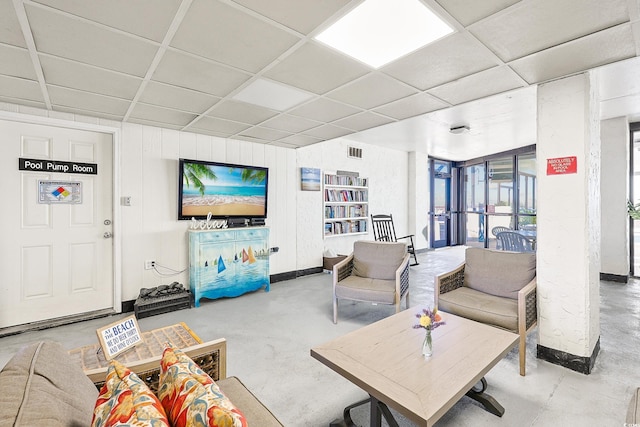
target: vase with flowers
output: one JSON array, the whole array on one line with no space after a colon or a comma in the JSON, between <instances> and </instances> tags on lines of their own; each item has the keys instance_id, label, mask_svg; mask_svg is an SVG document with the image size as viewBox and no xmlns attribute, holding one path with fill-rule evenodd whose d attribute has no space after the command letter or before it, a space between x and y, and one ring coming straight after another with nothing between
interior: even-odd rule
<instances>
[{"instance_id":1,"label":"vase with flowers","mask_svg":"<svg viewBox=\"0 0 640 427\"><path fill-rule=\"evenodd\" d=\"M433 346L431 332L434 329L445 324L436 308L432 310L428 309L423 309L421 313L416 314L416 316L419 320L418 324L412 326L417 329L421 328L425 329L426 333L423 343L422 354L426 357L430 357L433 353Z\"/></svg>"}]
</instances>

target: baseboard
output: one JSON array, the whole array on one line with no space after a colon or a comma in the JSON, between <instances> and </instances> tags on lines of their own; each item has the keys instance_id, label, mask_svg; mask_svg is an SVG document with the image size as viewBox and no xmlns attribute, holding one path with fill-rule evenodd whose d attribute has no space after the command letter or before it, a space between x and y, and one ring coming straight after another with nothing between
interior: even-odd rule
<instances>
[{"instance_id":1,"label":"baseboard","mask_svg":"<svg viewBox=\"0 0 640 427\"><path fill-rule=\"evenodd\" d=\"M600 272L600 280L613 282L622 283L628 283L628 275L618 275L614 274L604 273Z\"/></svg>"},{"instance_id":2,"label":"baseboard","mask_svg":"<svg viewBox=\"0 0 640 427\"><path fill-rule=\"evenodd\" d=\"M590 357L572 355L572 354L542 346L538 344L537 347L537 358L556 364L583 374L590 374L593 369L596 359L600 349L600 338L599 338Z\"/></svg>"},{"instance_id":3,"label":"baseboard","mask_svg":"<svg viewBox=\"0 0 640 427\"><path fill-rule=\"evenodd\" d=\"M282 281L295 279L295 278L313 274L322 273L324 269L321 267L314 267L306 269L288 272L270 275L270 279L271 283L274 283Z\"/></svg>"}]
</instances>

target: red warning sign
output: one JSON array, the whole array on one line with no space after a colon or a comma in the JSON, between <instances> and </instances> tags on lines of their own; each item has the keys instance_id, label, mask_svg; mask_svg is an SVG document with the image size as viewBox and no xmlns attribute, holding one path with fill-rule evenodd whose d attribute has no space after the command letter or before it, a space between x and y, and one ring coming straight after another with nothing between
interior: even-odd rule
<instances>
[{"instance_id":1,"label":"red warning sign","mask_svg":"<svg viewBox=\"0 0 640 427\"><path fill-rule=\"evenodd\" d=\"M577 160L576 156L571 156L569 157L563 157L559 158L547 159L547 175L570 174L577 173Z\"/></svg>"}]
</instances>

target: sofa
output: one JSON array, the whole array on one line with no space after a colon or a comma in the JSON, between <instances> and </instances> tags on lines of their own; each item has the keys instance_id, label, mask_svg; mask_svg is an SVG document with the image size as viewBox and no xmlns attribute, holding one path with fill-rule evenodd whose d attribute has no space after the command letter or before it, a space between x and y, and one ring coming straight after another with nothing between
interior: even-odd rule
<instances>
[{"instance_id":1,"label":"sofa","mask_svg":"<svg viewBox=\"0 0 640 427\"><path fill-rule=\"evenodd\" d=\"M465 262L451 271L436 276L434 293L435 305L439 310L507 330L519 334L520 375L524 376L526 368L526 336L537 324L537 303L536 254L531 252L512 252L470 247L465 250Z\"/></svg>"},{"instance_id":2,"label":"sofa","mask_svg":"<svg viewBox=\"0 0 640 427\"><path fill-rule=\"evenodd\" d=\"M91 425L94 409L100 388L104 382L107 368L85 372L77 361L58 343L50 341L42 341L26 346L17 352L0 372L0 427L11 426L30 427L44 425L49 426L85 427ZM226 340L220 339L183 349L183 352L193 359L216 383L222 392L243 412L249 426L282 427L282 425L268 409L235 377L226 378ZM145 382L153 392L157 392L161 356L140 361L126 366Z\"/></svg>"}]
</instances>

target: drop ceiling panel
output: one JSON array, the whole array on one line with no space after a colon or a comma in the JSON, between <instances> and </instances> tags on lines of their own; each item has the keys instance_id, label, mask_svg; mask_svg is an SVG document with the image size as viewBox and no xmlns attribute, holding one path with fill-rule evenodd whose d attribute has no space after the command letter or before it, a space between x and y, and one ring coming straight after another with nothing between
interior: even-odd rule
<instances>
[{"instance_id":1,"label":"drop ceiling panel","mask_svg":"<svg viewBox=\"0 0 640 427\"><path fill-rule=\"evenodd\" d=\"M365 109L373 108L396 100L417 93L417 90L408 87L385 75L377 73L372 73L348 85L342 87L326 95L330 98Z\"/></svg>"},{"instance_id":2,"label":"drop ceiling panel","mask_svg":"<svg viewBox=\"0 0 640 427\"><path fill-rule=\"evenodd\" d=\"M308 34L327 19L346 5L350 3L350 0L325 0L321 1L315 0L234 0L235 2L261 14L283 25L303 34Z\"/></svg>"},{"instance_id":3,"label":"drop ceiling panel","mask_svg":"<svg viewBox=\"0 0 640 427\"><path fill-rule=\"evenodd\" d=\"M230 100L225 100L215 105L207 114L209 116L238 121L249 124L257 124L278 114L278 112L262 107L238 101Z\"/></svg>"},{"instance_id":4,"label":"drop ceiling panel","mask_svg":"<svg viewBox=\"0 0 640 427\"><path fill-rule=\"evenodd\" d=\"M25 48L27 47L20 25L15 12L13 1L0 1L0 43L8 44L14 46Z\"/></svg>"},{"instance_id":5,"label":"drop ceiling panel","mask_svg":"<svg viewBox=\"0 0 640 427\"><path fill-rule=\"evenodd\" d=\"M325 98L319 98L303 105L295 108L289 111L290 114L296 115L323 122L330 122L356 113L362 110Z\"/></svg>"},{"instance_id":6,"label":"drop ceiling panel","mask_svg":"<svg viewBox=\"0 0 640 427\"><path fill-rule=\"evenodd\" d=\"M448 107L451 105L427 93L419 93L382 106L373 110L374 111L394 118L400 120Z\"/></svg>"},{"instance_id":7,"label":"drop ceiling panel","mask_svg":"<svg viewBox=\"0 0 640 427\"><path fill-rule=\"evenodd\" d=\"M181 110L186 112L203 113L221 99L205 93L153 81L149 81L146 86L139 100L144 103Z\"/></svg>"},{"instance_id":8,"label":"drop ceiling panel","mask_svg":"<svg viewBox=\"0 0 640 427\"><path fill-rule=\"evenodd\" d=\"M498 62L492 53L467 34L461 33L456 33L423 48L382 68L383 72L421 90L425 90L476 72L496 66Z\"/></svg>"},{"instance_id":9,"label":"drop ceiling panel","mask_svg":"<svg viewBox=\"0 0 640 427\"><path fill-rule=\"evenodd\" d=\"M525 85L519 77L510 69L506 65L488 70L469 76L430 90L429 93L454 105L489 96L495 94L522 87Z\"/></svg>"},{"instance_id":10,"label":"drop ceiling panel","mask_svg":"<svg viewBox=\"0 0 640 427\"><path fill-rule=\"evenodd\" d=\"M317 121L311 120L301 117L283 114L277 116L262 123L261 126L292 133L298 133L321 125L322 123Z\"/></svg>"},{"instance_id":11,"label":"drop ceiling panel","mask_svg":"<svg viewBox=\"0 0 640 427\"><path fill-rule=\"evenodd\" d=\"M559 46L534 54L510 63L511 67L529 83L536 83L563 76L584 71L594 67L629 58L636 55L631 28L629 24L623 24Z\"/></svg>"},{"instance_id":12,"label":"drop ceiling panel","mask_svg":"<svg viewBox=\"0 0 640 427\"><path fill-rule=\"evenodd\" d=\"M371 70L358 62L329 48L311 42L302 46L265 73L265 76L277 81L318 94L323 94L367 73Z\"/></svg>"},{"instance_id":13,"label":"drop ceiling panel","mask_svg":"<svg viewBox=\"0 0 640 427\"><path fill-rule=\"evenodd\" d=\"M151 79L158 81L211 94L222 97L227 95L236 88L250 78L249 74L213 63L197 57L172 50L168 50L163 57Z\"/></svg>"},{"instance_id":14,"label":"drop ceiling panel","mask_svg":"<svg viewBox=\"0 0 640 427\"><path fill-rule=\"evenodd\" d=\"M618 62L604 66L598 69L599 77L598 81L599 85L600 100L607 100L624 97L630 95L640 94L640 57L634 57L634 58Z\"/></svg>"},{"instance_id":15,"label":"drop ceiling panel","mask_svg":"<svg viewBox=\"0 0 640 427\"><path fill-rule=\"evenodd\" d=\"M136 77L110 71L50 56L40 55L39 58L47 83L50 84L126 99L133 99L139 87L142 80Z\"/></svg>"},{"instance_id":16,"label":"drop ceiling panel","mask_svg":"<svg viewBox=\"0 0 640 427\"><path fill-rule=\"evenodd\" d=\"M347 128L355 131L359 131L389 123L394 122L395 120L367 111L359 113L343 119L338 120L332 123L338 126Z\"/></svg>"},{"instance_id":17,"label":"drop ceiling panel","mask_svg":"<svg viewBox=\"0 0 640 427\"><path fill-rule=\"evenodd\" d=\"M129 108L130 102L122 99L75 90L61 87L48 85L47 88L51 102L56 107L65 107L76 108L90 112L101 112L122 118Z\"/></svg>"},{"instance_id":18,"label":"drop ceiling panel","mask_svg":"<svg viewBox=\"0 0 640 427\"><path fill-rule=\"evenodd\" d=\"M463 25L467 26L477 21L493 14L514 4L521 0L489 0L475 1L471 2L467 0L436 0L450 15Z\"/></svg>"},{"instance_id":19,"label":"drop ceiling panel","mask_svg":"<svg viewBox=\"0 0 640 427\"><path fill-rule=\"evenodd\" d=\"M25 49L13 46L0 44L0 74L24 78L32 80L37 80L32 61L28 51Z\"/></svg>"},{"instance_id":20,"label":"drop ceiling panel","mask_svg":"<svg viewBox=\"0 0 640 427\"><path fill-rule=\"evenodd\" d=\"M127 32L161 43L182 0L120 0L98 1L60 0L35 0L33 1L60 10ZM145 22L153 22L155 25L140 25Z\"/></svg>"},{"instance_id":21,"label":"drop ceiling panel","mask_svg":"<svg viewBox=\"0 0 640 427\"><path fill-rule=\"evenodd\" d=\"M190 130L202 129L215 132L217 135L224 136L229 136L243 131L250 127L249 125L232 121L215 118L204 116L198 119L199 120L189 127Z\"/></svg>"},{"instance_id":22,"label":"drop ceiling panel","mask_svg":"<svg viewBox=\"0 0 640 427\"><path fill-rule=\"evenodd\" d=\"M277 142L283 142L295 146L300 147L309 145L323 141L321 139L306 135L298 134L299 135L294 135L284 138Z\"/></svg>"},{"instance_id":23,"label":"drop ceiling panel","mask_svg":"<svg viewBox=\"0 0 640 427\"><path fill-rule=\"evenodd\" d=\"M143 77L152 61L158 46L147 41L120 33L109 30L82 20L74 19L41 7L25 5L29 21L33 29L33 35L38 52L45 53L112 70ZM82 37L77 36L82 33Z\"/></svg>"},{"instance_id":24,"label":"drop ceiling panel","mask_svg":"<svg viewBox=\"0 0 640 427\"><path fill-rule=\"evenodd\" d=\"M101 111L98 112L89 110L85 110L80 108L70 107L58 105L54 105L52 110L56 111L89 117L95 117L102 118L115 121L123 121L123 115L117 115L109 114L105 112ZM154 122L153 126L158 126L158 122ZM151 124L150 122L145 124Z\"/></svg>"},{"instance_id":25,"label":"drop ceiling panel","mask_svg":"<svg viewBox=\"0 0 640 427\"><path fill-rule=\"evenodd\" d=\"M496 53L503 61L510 61L575 39L618 24L629 21L627 0L537 0L535 1L523 1L506 12L495 15L469 27L469 31Z\"/></svg>"},{"instance_id":26,"label":"drop ceiling panel","mask_svg":"<svg viewBox=\"0 0 640 427\"><path fill-rule=\"evenodd\" d=\"M44 102L44 99L38 83L34 81L19 78L0 75L0 96L5 97L20 99L28 101Z\"/></svg>"},{"instance_id":27,"label":"drop ceiling panel","mask_svg":"<svg viewBox=\"0 0 640 427\"><path fill-rule=\"evenodd\" d=\"M290 133L261 127L253 127L249 129L242 132L239 136L243 136L248 137L260 139L266 142L271 141L278 140L286 137L291 135Z\"/></svg>"},{"instance_id":28,"label":"drop ceiling panel","mask_svg":"<svg viewBox=\"0 0 640 427\"><path fill-rule=\"evenodd\" d=\"M181 130L182 126L169 123L164 124L163 122L159 121L148 120L134 117L130 117L128 120L129 122L134 123L145 125L170 129L177 130Z\"/></svg>"},{"instance_id":29,"label":"drop ceiling panel","mask_svg":"<svg viewBox=\"0 0 640 427\"><path fill-rule=\"evenodd\" d=\"M279 56L301 39L300 38L238 9L218 1L204 0L195 0L189 9L171 43L173 47L243 69L252 72L257 72Z\"/></svg>"},{"instance_id":30,"label":"drop ceiling panel","mask_svg":"<svg viewBox=\"0 0 640 427\"><path fill-rule=\"evenodd\" d=\"M168 109L147 104L141 103L137 103L130 115L133 118L158 121L181 126L185 126L196 118L196 114L187 113L175 110Z\"/></svg>"},{"instance_id":31,"label":"drop ceiling panel","mask_svg":"<svg viewBox=\"0 0 640 427\"><path fill-rule=\"evenodd\" d=\"M343 128L331 125L332 124L327 124L305 131L304 134L310 136L320 138L323 140L331 139L343 136L352 133L350 130Z\"/></svg>"}]
</instances>

